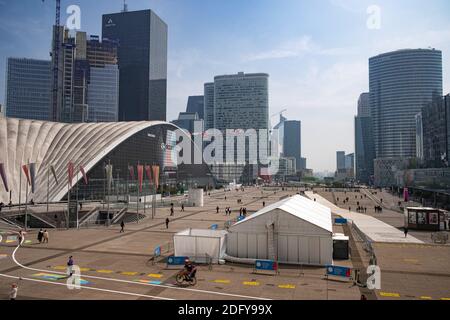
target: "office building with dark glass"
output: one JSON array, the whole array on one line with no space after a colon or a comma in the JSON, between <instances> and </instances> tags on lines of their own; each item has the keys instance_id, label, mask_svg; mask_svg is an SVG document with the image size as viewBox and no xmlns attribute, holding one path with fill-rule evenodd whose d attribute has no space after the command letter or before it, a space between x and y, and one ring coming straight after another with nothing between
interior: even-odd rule
<instances>
[{"instance_id":1,"label":"office building with dark glass","mask_svg":"<svg viewBox=\"0 0 450 320\"><path fill-rule=\"evenodd\" d=\"M124 12L102 15L102 38L119 42L118 57L120 76L119 113L119 121L157 120L166 121L167 87L167 51L168 25L151 10L141 10L143 11Z\"/></svg>"},{"instance_id":2,"label":"office building with dark glass","mask_svg":"<svg viewBox=\"0 0 450 320\"><path fill-rule=\"evenodd\" d=\"M362 183L368 184L372 181L372 177L374 173L374 165L375 153L373 141L372 119L370 114L369 93L362 93L358 101L358 113L355 119L355 162L356 180Z\"/></svg>"},{"instance_id":3,"label":"office building with dark glass","mask_svg":"<svg viewBox=\"0 0 450 320\"><path fill-rule=\"evenodd\" d=\"M442 96L443 90L442 59L442 52L434 49L407 49L383 54L370 58L369 63L369 75L370 107L372 120L376 160L374 169L375 185L380 186L389 186L395 184L393 168L401 169L401 163L406 159L416 158L416 116L425 104L431 102L433 95Z\"/></svg>"},{"instance_id":4,"label":"office building with dark glass","mask_svg":"<svg viewBox=\"0 0 450 320\"><path fill-rule=\"evenodd\" d=\"M51 103L52 99L51 94L52 82L51 61L20 58L9 58L7 62L6 79L6 117L41 120L50 120Z\"/></svg>"}]
</instances>

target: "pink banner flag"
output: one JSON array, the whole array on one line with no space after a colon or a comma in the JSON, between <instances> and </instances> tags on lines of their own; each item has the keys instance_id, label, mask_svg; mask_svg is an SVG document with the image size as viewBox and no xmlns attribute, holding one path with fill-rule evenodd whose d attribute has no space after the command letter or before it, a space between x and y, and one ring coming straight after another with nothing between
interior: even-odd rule
<instances>
[{"instance_id":1,"label":"pink banner flag","mask_svg":"<svg viewBox=\"0 0 450 320\"><path fill-rule=\"evenodd\" d=\"M152 183L152 178L151 167L150 165L146 165L145 168L146 174L148 178L150 183Z\"/></svg>"},{"instance_id":2,"label":"pink banner flag","mask_svg":"<svg viewBox=\"0 0 450 320\"><path fill-rule=\"evenodd\" d=\"M133 182L135 179L135 171L133 166L128 166L129 171L130 173L130 177Z\"/></svg>"},{"instance_id":3,"label":"pink banner flag","mask_svg":"<svg viewBox=\"0 0 450 320\"><path fill-rule=\"evenodd\" d=\"M140 192L142 192L143 174L144 172L144 166L142 165L138 165L137 167L138 175L139 191Z\"/></svg>"},{"instance_id":4,"label":"pink banner flag","mask_svg":"<svg viewBox=\"0 0 450 320\"><path fill-rule=\"evenodd\" d=\"M405 202L409 202L409 192L408 188L404 188L404 200Z\"/></svg>"},{"instance_id":5,"label":"pink banner flag","mask_svg":"<svg viewBox=\"0 0 450 320\"><path fill-rule=\"evenodd\" d=\"M24 172L27 179L28 185L31 185L31 181L29 173L28 165L23 165L22 168Z\"/></svg>"},{"instance_id":6,"label":"pink banner flag","mask_svg":"<svg viewBox=\"0 0 450 320\"><path fill-rule=\"evenodd\" d=\"M80 171L83 177L83 178L85 185L88 185L88 178L85 171L83 166L80 165Z\"/></svg>"},{"instance_id":7,"label":"pink banner flag","mask_svg":"<svg viewBox=\"0 0 450 320\"><path fill-rule=\"evenodd\" d=\"M74 176L74 164L71 162L69 162L68 165L68 180L69 186L71 189L72 185L72 181Z\"/></svg>"},{"instance_id":8,"label":"pink banner flag","mask_svg":"<svg viewBox=\"0 0 450 320\"><path fill-rule=\"evenodd\" d=\"M6 171L3 163L0 163L0 175L2 179L3 183L3 184L6 190L6 192L9 192L8 182L7 180Z\"/></svg>"},{"instance_id":9,"label":"pink banner flag","mask_svg":"<svg viewBox=\"0 0 450 320\"><path fill-rule=\"evenodd\" d=\"M159 186L159 175L160 169L159 165L156 165L152 166L152 167L154 182L156 186L157 189Z\"/></svg>"}]
</instances>

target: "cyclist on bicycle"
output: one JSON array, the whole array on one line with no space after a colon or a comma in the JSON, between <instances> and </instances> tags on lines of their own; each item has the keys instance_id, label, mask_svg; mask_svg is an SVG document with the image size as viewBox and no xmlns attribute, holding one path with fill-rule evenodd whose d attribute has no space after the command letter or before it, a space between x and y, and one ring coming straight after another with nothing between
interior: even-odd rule
<instances>
[{"instance_id":1,"label":"cyclist on bicycle","mask_svg":"<svg viewBox=\"0 0 450 320\"><path fill-rule=\"evenodd\" d=\"M197 270L195 265L189 260L191 259L186 259L185 262L184 269L184 273L187 277L189 281L195 276Z\"/></svg>"}]
</instances>

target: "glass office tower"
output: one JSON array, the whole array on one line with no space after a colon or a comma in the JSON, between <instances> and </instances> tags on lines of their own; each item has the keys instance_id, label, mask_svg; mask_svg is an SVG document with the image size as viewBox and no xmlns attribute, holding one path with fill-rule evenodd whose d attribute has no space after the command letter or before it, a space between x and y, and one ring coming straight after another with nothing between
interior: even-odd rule
<instances>
[{"instance_id":1,"label":"glass office tower","mask_svg":"<svg viewBox=\"0 0 450 320\"><path fill-rule=\"evenodd\" d=\"M166 23L162 20L151 10L141 10L143 11L123 12L103 15L102 22L102 38L119 42L118 54L120 77L119 110L119 121L166 120L167 82L167 51L168 29Z\"/></svg>"},{"instance_id":2,"label":"glass office tower","mask_svg":"<svg viewBox=\"0 0 450 320\"><path fill-rule=\"evenodd\" d=\"M50 61L30 59L14 58L9 58L7 62L6 81L6 117L17 118L40 120L50 120L50 113L52 102L51 92L52 88L52 80L51 63Z\"/></svg>"},{"instance_id":3,"label":"glass office tower","mask_svg":"<svg viewBox=\"0 0 450 320\"><path fill-rule=\"evenodd\" d=\"M401 158L416 157L415 117L421 110L424 104L432 101L433 93L442 96L443 87L442 80L442 52L434 49L413 49L391 52L372 57L369 61L370 110L373 124L375 149L377 158Z\"/></svg>"}]
</instances>

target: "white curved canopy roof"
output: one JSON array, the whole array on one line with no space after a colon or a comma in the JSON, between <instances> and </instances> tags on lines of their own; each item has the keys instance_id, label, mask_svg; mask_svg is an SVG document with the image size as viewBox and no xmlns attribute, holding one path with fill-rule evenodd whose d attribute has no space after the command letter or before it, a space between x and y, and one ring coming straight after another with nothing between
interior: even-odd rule
<instances>
[{"instance_id":1,"label":"white curved canopy roof","mask_svg":"<svg viewBox=\"0 0 450 320\"><path fill-rule=\"evenodd\" d=\"M59 184L57 185L50 173L49 201L60 201L68 191L67 165L71 161L75 164L75 171L82 164L86 172L93 168L102 158L127 139L141 131L150 127L160 125L169 125L177 129L173 124L159 121L69 124L10 118L0 118L0 163L4 164L9 187L12 191L12 203L19 203L19 188L21 192L21 201L25 202L26 182L26 176L22 173L21 188L19 186L21 165L29 163L36 163L36 187L35 194L31 195L30 189L28 199L32 199L36 202L45 202L47 198L47 175L49 164L54 166ZM9 195L0 181L0 202L9 203ZM74 177L73 185L77 183L77 178ZM83 178L78 174L78 181Z\"/></svg>"}]
</instances>

